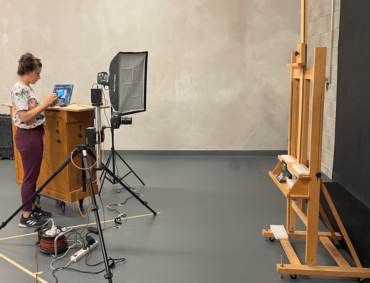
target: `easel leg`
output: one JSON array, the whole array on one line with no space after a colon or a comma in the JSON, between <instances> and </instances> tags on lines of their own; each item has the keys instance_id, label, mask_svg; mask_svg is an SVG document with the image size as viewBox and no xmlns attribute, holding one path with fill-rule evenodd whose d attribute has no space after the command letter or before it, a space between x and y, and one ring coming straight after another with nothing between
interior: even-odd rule
<instances>
[{"instance_id":1,"label":"easel leg","mask_svg":"<svg viewBox=\"0 0 370 283\"><path fill-rule=\"evenodd\" d=\"M318 233L319 211L320 189L320 180L312 180L309 187L310 193L310 198L308 202L307 213L307 229L306 242L306 246L305 255L306 253L305 262L310 266L314 266L317 262L317 256L318 236L317 238Z\"/></svg>"},{"instance_id":2,"label":"easel leg","mask_svg":"<svg viewBox=\"0 0 370 283\"><path fill-rule=\"evenodd\" d=\"M296 213L292 207L292 205L291 205L293 200L291 198L287 198L287 232L292 232L296 231Z\"/></svg>"}]
</instances>

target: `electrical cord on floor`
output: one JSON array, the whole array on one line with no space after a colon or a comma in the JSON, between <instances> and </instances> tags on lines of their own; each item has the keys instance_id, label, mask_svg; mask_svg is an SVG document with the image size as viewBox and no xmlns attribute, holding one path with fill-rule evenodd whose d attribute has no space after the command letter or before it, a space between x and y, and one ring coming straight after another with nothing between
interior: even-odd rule
<instances>
[{"instance_id":1,"label":"electrical cord on floor","mask_svg":"<svg viewBox=\"0 0 370 283\"><path fill-rule=\"evenodd\" d=\"M87 223L85 227L84 226L82 231L81 234L86 230L89 224L89 214L87 217ZM83 228L78 228L77 230L82 229Z\"/></svg>"},{"instance_id":2,"label":"electrical cord on floor","mask_svg":"<svg viewBox=\"0 0 370 283\"><path fill-rule=\"evenodd\" d=\"M70 268L68 267L71 262L69 262L66 266L57 268L53 268L52 264L57 260L57 259L54 259L50 265L53 270L52 273L53 277L57 280L54 282L58 283L58 279L55 274L58 271L64 270L68 270L87 274L97 274L101 273L106 270L105 269L105 268L100 271L94 272L88 271L84 271L76 269ZM120 262L125 262L125 258L114 259L110 258L109 258L108 262L111 261L110 265L109 263L110 268L114 268L116 264ZM82 244L85 249L86 247L85 242L82 235L89 223L89 218L88 216L88 221L86 226L83 229L81 233L77 233L82 241L82 243L79 241ZM85 261L86 265L89 266L96 266L100 264L104 263L104 261L99 262L95 264L89 264L87 261L90 255L91 251L90 249L86 256ZM104 206L101 196L99 196L101 204L102 204L103 210L104 223L106 224L105 215ZM113 228L118 228L117 223L115 220L116 226L106 227L106 225L102 231L107 230ZM72 245L63 256L62 255L59 259L65 256L69 250L69 249L73 247L75 245ZM84 237L87 238L85 237L91 233L92 232L88 232ZM69 235L68 234L67 240L70 235L73 235L74 232ZM126 204L127 200L127 198L125 202ZM81 228L78 229L82 229L82 226Z\"/></svg>"},{"instance_id":3,"label":"electrical cord on floor","mask_svg":"<svg viewBox=\"0 0 370 283\"><path fill-rule=\"evenodd\" d=\"M100 262L94 264L90 264L87 262L91 253L89 251L85 258L85 264L88 266L92 267L97 266L103 263L104 263L104 261L100 261ZM116 259L108 258L113 261L111 265L108 267L113 268L117 263L124 262L125 262L125 258Z\"/></svg>"},{"instance_id":4,"label":"electrical cord on floor","mask_svg":"<svg viewBox=\"0 0 370 283\"><path fill-rule=\"evenodd\" d=\"M78 243L76 243L70 246L67 250L63 255L59 257L54 259L50 264L50 267L54 270L59 268L54 268L53 265L54 262L65 257L69 251L69 250L73 248L79 244L82 246L85 246L81 243L83 242L78 241ZM71 261L65 266L66 268L71 262Z\"/></svg>"},{"instance_id":5,"label":"electrical cord on floor","mask_svg":"<svg viewBox=\"0 0 370 283\"><path fill-rule=\"evenodd\" d=\"M101 273L105 271L105 268L99 271L93 272L89 271L85 271L71 268L67 267L60 267L62 268L55 269L53 270L52 275L56 280L55 283L58 283L58 279L55 274L57 271L64 270L68 270L82 273L87 274L97 274ZM108 261L109 266L110 268L114 268L117 263L121 262L125 262L125 258L115 259L109 258ZM103 261L97 264L96 265L103 263L105 261ZM109 261L113 261L110 264L109 263Z\"/></svg>"},{"instance_id":6,"label":"electrical cord on floor","mask_svg":"<svg viewBox=\"0 0 370 283\"><path fill-rule=\"evenodd\" d=\"M114 228L119 228L119 226L117 225L121 224L121 220L120 223L117 223L117 217L115 220L115 225L113 226L106 227L106 223L105 212L104 206L101 196L99 195L100 200L103 210L104 226L105 227L101 230L103 231ZM125 214L121 214L123 217L127 217L127 215ZM119 213L117 214L120 214L117 210L115 210ZM110 211L109 207L108 208Z\"/></svg>"},{"instance_id":7,"label":"electrical cord on floor","mask_svg":"<svg viewBox=\"0 0 370 283\"><path fill-rule=\"evenodd\" d=\"M113 206L121 206L127 203L128 200L134 197L135 196L131 196L129 197L122 203L111 204L107 206L110 211L114 211L114 210L118 212L119 213L116 209L113 208ZM140 194L138 193L134 193L138 196L140 196Z\"/></svg>"}]
</instances>

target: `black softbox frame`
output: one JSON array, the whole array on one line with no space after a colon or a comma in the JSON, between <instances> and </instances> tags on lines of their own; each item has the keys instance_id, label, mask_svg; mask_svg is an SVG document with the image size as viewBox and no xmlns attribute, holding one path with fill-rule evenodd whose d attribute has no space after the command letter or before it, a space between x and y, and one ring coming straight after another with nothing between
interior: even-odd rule
<instances>
[{"instance_id":1,"label":"black softbox frame","mask_svg":"<svg viewBox=\"0 0 370 283\"><path fill-rule=\"evenodd\" d=\"M122 115L127 115L146 111L146 98L147 76L147 69L148 51L142 52L120 52L111 60L109 71L109 89L110 101L114 111L118 112Z\"/></svg>"}]
</instances>

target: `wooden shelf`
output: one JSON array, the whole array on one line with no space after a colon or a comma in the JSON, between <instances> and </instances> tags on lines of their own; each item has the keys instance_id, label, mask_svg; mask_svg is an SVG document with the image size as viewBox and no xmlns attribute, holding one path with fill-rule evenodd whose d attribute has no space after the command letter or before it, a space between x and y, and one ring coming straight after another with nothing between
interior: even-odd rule
<instances>
[{"instance_id":1,"label":"wooden shelf","mask_svg":"<svg viewBox=\"0 0 370 283\"><path fill-rule=\"evenodd\" d=\"M277 179L276 180L277 175L274 175L270 170L269 174L272 179L281 191L285 196L286 197L288 198L289 196L289 187L287 183L285 182L280 183Z\"/></svg>"},{"instance_id":2,"label":"wooden shelf","mask_svg":"<svg viewBox=\"0 0 370 283\"><path fill-rule=\"evenodd\" d=\"M318 241L320 237L328 237L330 240L335 241L335 240L340 241L342 240L342 238L341 234L337 232L335 233L335 237L332 236L330 232L318 232ZM305 231L297 231L297 230L293 232L288 232L288 237L294 239L306 239L307 235L307 232ZM263 237L274 237L274 235L270 229L263 229L262 232Z\"/></svg>"},{"instance_id":3,"label":"wooden shelf","mask_svg":"<svg viewBox=\"0 0 370 283\"><path fill-rule=\"evenodd\" d=\"M308 199L309 197L307 193L307 190L305 191L293 189L294 187L293 185L292 189L290 189L288 184L284 181L283 182L279 182L276 177L278 176L274 174L274 173L270 171L269 174L271 178L275 183L284 195L285 197L295 199L299 198L304 199Z\"/></svg>"},{"instance_id":4,"label":"wooden shelf","mask_svg":"<svg viewBox=\"0 0 370 283\"><path fill-rule=\"evenodd\" d=\"M296 159L294 157L290 156L290 157L294 159L295 162L293 163L287 163L286 161L289 171L293 173L297 178L302 179L310 180L310 176L309 175L299 174L293 167L293 165L299 165L303 167L309 172L309 168L308 168L303 164L298 163ZM284 160L279 154L278 158L280 161L281 162Z\"/></svg>"}]
</instances>

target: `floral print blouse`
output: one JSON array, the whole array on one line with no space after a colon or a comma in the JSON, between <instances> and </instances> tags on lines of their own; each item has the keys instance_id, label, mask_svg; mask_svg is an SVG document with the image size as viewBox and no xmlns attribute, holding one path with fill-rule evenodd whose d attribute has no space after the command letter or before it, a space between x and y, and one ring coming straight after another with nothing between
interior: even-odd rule
<instances>
[{"instance_id":1,"label":"floral print blouse","mask_svg":"<svg viewBox=\"0 0 370 283\"><path fill-rule=\"evenodd\" d=\"M21 121L18 114L18 111L25 110L31 110L37 107L41 103L39 98L35 95L31 87L26 86L18 82L17 82L12 89L11 94L11 100L13 108L12 107L13 119L13 124L17 127L24 129L31 129L35 128L40 125L42 125L45 121L45 116L43 110L36 118L32 119L26 123Z\"/></svg>"}]
</instances>

